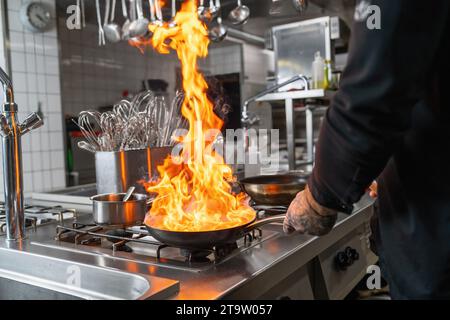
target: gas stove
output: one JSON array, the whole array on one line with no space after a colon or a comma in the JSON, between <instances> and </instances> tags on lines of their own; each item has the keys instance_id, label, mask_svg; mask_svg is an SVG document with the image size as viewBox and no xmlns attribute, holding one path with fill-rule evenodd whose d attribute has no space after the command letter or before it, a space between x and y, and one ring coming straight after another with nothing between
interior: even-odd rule
<instances>
[{"instance_id":1,"label":"gas stove","mask_svg":"<svg viewBox=\"0 0 450 320\"><path fill-rule=\"evenodd\" d=\"M167 245L158 241L151 236L144 226L137 226L124 229L111 229L87 223L82 223L74 221L71 226L58 225L56 228L56 234L55 241L66 243L75 244L78 249L86 249L93 250L98 249L116 256L120 253L126 253L128 257L132 257L137 260L142 259L155 265L159 265L164 267L193 272L201 272L216 266L276 236L279 232L257 229L246 234L235 242L206 249L183 247L176 247Z\"/></svg>"},{"instance_id":2,"label":"gas stove","mask_svg":"<svg viewBox=\"0 0 450 320\"><path fill-rule=\"evenodd\" d=\"M25 217L25 224L27 228L32 227L30 228L36 229L37 226L47 223L57 221L63 223L65 220L77 217L77 211L73 209L67 209L60 206L48 206L28 205L24 205ZM0 201L0 234L5 233L6 228L5 203Z\"/></svg>"}]
</instances>

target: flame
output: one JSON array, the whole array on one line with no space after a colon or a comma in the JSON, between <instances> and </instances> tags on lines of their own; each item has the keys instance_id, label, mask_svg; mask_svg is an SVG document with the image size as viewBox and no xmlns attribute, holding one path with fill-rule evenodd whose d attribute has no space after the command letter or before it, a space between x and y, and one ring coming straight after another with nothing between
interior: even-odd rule
<instances>
[{"instance_id":1,"label":"flame","mask_svg":"<svg viewBox=\"0 0 450 320\"><path fill-rule=\"evenodd\" d=\"M207 57L209 42L207 28L205 24L198 19L197 10L197 4L195 0L188 0L182 3L181 9L175 17L176 27L170 27L166 24L162 26L150 25L149 29L153 34L150 44L160 53L167 54L172 50L176 51L182 66L183 89L186 95L182 105L182 114L189 122L189 130L186 136L181 138L183 149L179 156L167 158L162 166L157 167L161 178L156 182L146 184L147 191L158 195L144 223L153 227L166 230L188 232L221 230L244 225L254 220L256 215L253 209L249 207L244 194L233 195L229 181L233 180L232 170L218 153L214 151L212 145L220 132L224 122L213 112L213 103L208 100L206 92L208 87L203 75L197 69L197 59ZM150 42L141 42L140 45L146 45Z\"/></svg>"}]
</instances>

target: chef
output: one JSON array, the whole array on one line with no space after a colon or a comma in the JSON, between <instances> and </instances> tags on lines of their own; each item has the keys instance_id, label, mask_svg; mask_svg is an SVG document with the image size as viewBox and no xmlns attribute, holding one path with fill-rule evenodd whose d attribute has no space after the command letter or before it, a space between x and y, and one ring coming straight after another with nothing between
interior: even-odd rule
<instances>
[{"instance_id":1,"label":"chef","mask_svg":"<svg viewBox=\"0 0 450 320\"><path fill-rule=\"evenodd\" d=\"M384 274L388 279L392 299L450 299L450 90L446 85L450 76L450 2L446 0L433 1L413 0L374 0L364 4L379 6L381 16L380 29L368 27L367 20L355 20L351 41L348 64L343 74L341 85L325 117L317 146L315 167L306 189L297 196L290 206L284 224L285 233L297 231L322 236L329 232L335 223L337 211L351 214L353 206L376 178L378 185L379 211L375 236Z\"/></svg>"}]
</instances>

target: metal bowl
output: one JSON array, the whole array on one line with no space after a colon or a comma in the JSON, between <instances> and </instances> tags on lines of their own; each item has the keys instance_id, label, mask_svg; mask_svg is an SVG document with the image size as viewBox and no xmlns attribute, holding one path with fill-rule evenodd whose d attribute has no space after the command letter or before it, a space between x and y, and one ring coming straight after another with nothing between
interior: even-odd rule
<instances>
[{"instance_id":1,"label":"metal bowl","mask_svg":"<svg viewBox=\"0 0 450 320\"><path fill-rule=\"evenodd\" d=\"M281 205L279 206L289 205L298 193L304 189L307 183L307 178L304 176L292 174L285 174L281 175L265 175L241 179L240 184L242 188L252 199L256 204L263 205Z\"/></svg>"}]
</instances>

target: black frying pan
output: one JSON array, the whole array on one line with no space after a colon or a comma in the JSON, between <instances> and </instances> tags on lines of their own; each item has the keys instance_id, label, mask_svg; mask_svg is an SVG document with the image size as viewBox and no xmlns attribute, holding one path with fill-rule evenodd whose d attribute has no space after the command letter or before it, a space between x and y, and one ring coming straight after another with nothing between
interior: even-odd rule
<instances>
[{"instance_id":1,"label":"black frying pan","mask_svg":"<svg viewBox=\"0 0 450 320\"><path fill-rule=\"evenodd\" d=\"M277 222L281 223L284 221L285 215L277 215L265 219L257 220L256 219L244 225L228 229L199 232L186 232L163 230L147 225L146 226L150 234L157 240L167 245L185 248L206 249L210 249L218 245L222 245L232 243L243 237L247 233L264 225Z\"/></svg>"}]
</instances>

